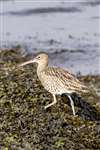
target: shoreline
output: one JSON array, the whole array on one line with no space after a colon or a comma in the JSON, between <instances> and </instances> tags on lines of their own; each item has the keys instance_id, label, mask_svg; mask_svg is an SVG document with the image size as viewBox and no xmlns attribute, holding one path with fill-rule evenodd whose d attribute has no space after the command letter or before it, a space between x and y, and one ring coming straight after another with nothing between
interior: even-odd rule
<instances>
[{"instance_id":1,"label":"shoreline","mask_svg":"<svg viewBox=\"0 0 100 150\"><path fill-rule=\"evenodd\" d=\"M49 52L45 50L39 49L34 50L29 53L29 51L24 47L20 45L16 45L11 48L1 49L0 52L2 53L4 52L5 54L7 50L8 53L10 50L17 51L14 53L20 53L17 55L20 55L21 57L19 57L21 60L21 58L22 57L22 59L32 59L33 58L39 53L44 52L48 53L49 57L49 65L54 66L55 66L70 70L72 73L78 75L78 76L83 75L100 75L99 62L99 51L95 52L94 52L95 50L88 51L80 49L73 50L71 49L64 49L56 50L50 49Z\"/></svg>"}]
</instances>

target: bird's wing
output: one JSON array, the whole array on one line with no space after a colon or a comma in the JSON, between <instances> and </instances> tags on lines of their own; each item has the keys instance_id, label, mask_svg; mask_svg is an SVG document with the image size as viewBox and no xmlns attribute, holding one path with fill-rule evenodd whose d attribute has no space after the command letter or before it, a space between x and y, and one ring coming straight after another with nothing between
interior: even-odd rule
<instances>
[{"instance_id":1,"label":"bird's wing","mask_svg":"<svg viewBox=\"0 0 100 150\"><path fill-rule=\"evenodd\" d=\"M70 72L61 68L48 67L46 71L46 74L49 76L53 77L63 84L68 90L69 87L69 90L78 91L82 91L84 89L85 91L86 87L76 78L77 77Z\"/></svg>"}]
</instances>

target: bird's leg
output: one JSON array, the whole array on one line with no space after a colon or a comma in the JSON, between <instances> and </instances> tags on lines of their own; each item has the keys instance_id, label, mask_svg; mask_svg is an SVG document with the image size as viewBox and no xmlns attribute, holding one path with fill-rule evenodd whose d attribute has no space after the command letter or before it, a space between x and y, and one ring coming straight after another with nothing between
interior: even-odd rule
<instances>
[{"instance_id":1,"label":"bird's leg","mask_svg":"<svg viewBox=\"0 0 100 150\"><path fill-rule=\"evenodd\" d=\"M75 112L74 103L70 95L67 95L70 101L71 106L72 108L73 114L75 117Z\"/></svg>"},{"instance_id":2,"label":"bird's leg","mask_svg":"<svg viewBox=\"0 0 100 150\"><path fill-rule=\"evenodd\" d=\"M46 106L45 107L46 110L47 108L52 106L52 105L56 104L57 100L56 101L56 97L53 93L53 99L54 99L52 103L51 103Z\"/></svg>"}]
</instances>

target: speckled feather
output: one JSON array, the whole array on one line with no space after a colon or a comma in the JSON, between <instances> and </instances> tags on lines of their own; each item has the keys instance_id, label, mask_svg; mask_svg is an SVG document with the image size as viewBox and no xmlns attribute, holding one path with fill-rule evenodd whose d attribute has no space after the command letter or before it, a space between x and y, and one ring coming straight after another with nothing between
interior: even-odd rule
<instances>
[{"instance_id":1,"label":"speckled feather","mask_svg":"<svg viewBox=\"0 0 100 150\"><path fill-rule=\"evenodd\" d=\"M82 92L86 92L86 87L74 76L76 75L74 75L68 71L65 70L60 68L51 67L47 67L46 69L42 71L39 77L41 82L45 89L47 89L49 92L59 94L66 93L79 92L77 93Z\"/></svg>"}]
</instances>

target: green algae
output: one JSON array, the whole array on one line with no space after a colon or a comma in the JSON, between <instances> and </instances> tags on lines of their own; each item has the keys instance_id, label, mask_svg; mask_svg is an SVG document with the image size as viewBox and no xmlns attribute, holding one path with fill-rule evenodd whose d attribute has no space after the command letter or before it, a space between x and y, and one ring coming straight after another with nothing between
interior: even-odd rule
<instances>
[{"instance_id":1,"label":"green algae","mask_svg":"<svg viewBox=\"0 0 100 150\"><path fill-rule=\"evenodd\" d=\"M92 111L90 114L90 118L86 119L83 115L83 110L76 106L75 108L78 114L75 118L72 114L72 111L70 107L67 103L66 97L62 101L60 96L57 96L58 100L57 104L46 110L44 110L44 105L52 101L52 95L46 91L45 91L37 77L36 72L36 66L32 64L22 68L17 68L18 63L22 62L22 61L27 59L22 56L20 51L15 49L16 50L2 51L0 53L0 112L0 149L3 150L70 150L68 149L74 150L79 149L83 150L87 149L96 150L94 149L100 150L100 120L96 120L95 115L99 115L100 111L100 76L83 76L79 77L81 81L85 82L85 83L90 89L90 93L83 95L85 101L95 108L96 114L94 115L95 119L93 120L91 119ZM88 116L87 112L84 114Z\"/></svg>"}]
</instances>

